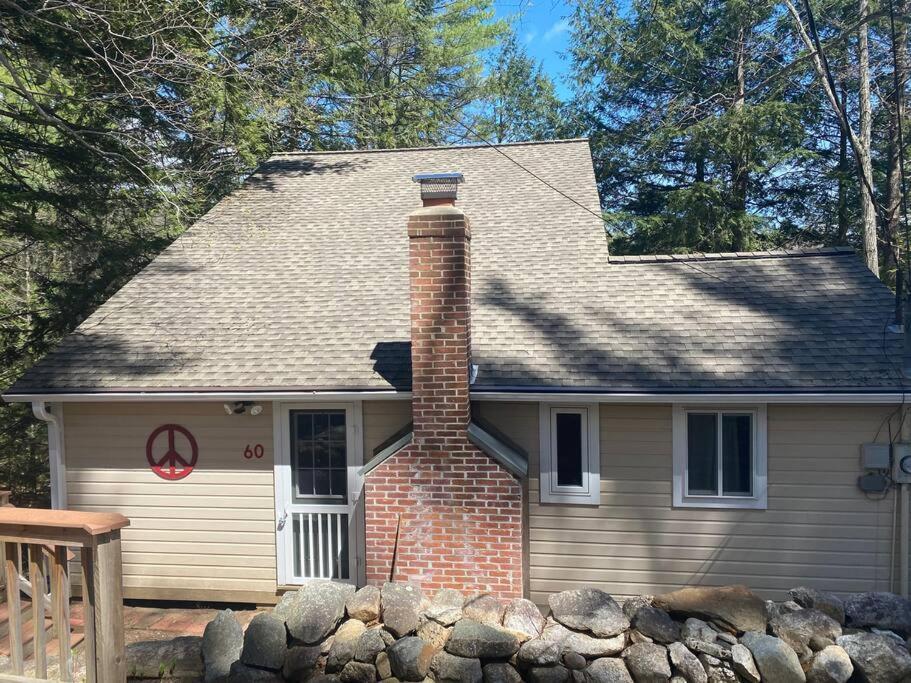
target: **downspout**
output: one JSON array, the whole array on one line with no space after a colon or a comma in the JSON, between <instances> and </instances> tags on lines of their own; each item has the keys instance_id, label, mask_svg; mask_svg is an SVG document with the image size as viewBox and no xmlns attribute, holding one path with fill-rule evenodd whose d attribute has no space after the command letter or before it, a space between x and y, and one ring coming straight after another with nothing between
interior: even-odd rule
<instances>
[{"instance_id":1,"label":"downspout","mask_svg":"<svg viewBox=\"0 0 911 683\"><path fill-rule=\"evenodd\" d=\"M63 447L61 435L61 423L59 417L52 414L45 401L32 401L32 410L35 417L47 423L48 433L48 449L51 485L51 504L53 509L66 509L67 505L66 482L66 475L63 457Z\"/></svg>"}]
</instances>

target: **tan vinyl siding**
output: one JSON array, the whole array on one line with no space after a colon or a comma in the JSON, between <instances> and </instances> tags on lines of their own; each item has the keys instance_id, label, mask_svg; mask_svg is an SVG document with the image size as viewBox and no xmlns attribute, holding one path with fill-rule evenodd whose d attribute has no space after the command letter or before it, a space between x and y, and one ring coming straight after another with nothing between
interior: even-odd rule
<instances>
[{"instance_id":1,"label":"tan vinyl siding","mask_svg":"<svg viewBox=\"0 0 911 683\"><path fill-rule=\"evenodd\" d=\"M272 405L264 401L261 415L226 416L221 403L129 403L67 403L64 409L64 430L69 508L80 510L121 512L131 518L131 526L123 531L123 566L126 597L139 598L234 600L268 602L276 595L276 566L273 461L273 430ZM150 471L145 454L146 439L155 428L171 422L188 428L199 445L199 462L192 473L180 481L165 481ZM363 403L363 433L365 454L410 421L410 401L374 401ZM264 456L260 459L244 459L243 452L247 445L263 444Z\"/></svg>"},{"instance_id":2,"label":"tan vinyl siding","mask_svg":"<svg viewBox=\"0 0 911 683\"><path fill-rule=\"evenodd\" d=\"M681 586L744 583L765 595L780 597L786 589L801 583L842 592L888 589L893 507L891 496L881 501L867 499L855 486L859 470L859 444L872 440L884 418L894 408L862 406L768 406L768 461L769 497L767 510L674 509L671 505L672 453L671 405L600 406L601 459L601 506L541 505L538 494L537 407L488 403L482 407L483 415L530 452L529 511L530 590L532 599L542 603L551 592L592 584L617 595L661 593Z\"/></svg>"},{"instance_id":3,"label":"tan vinyl siding","mask_svg":"<svg viewBox=\"0 0 911 683\"><path fill-rule=\"evenodd\" d=\"M273 429L271 407L267 402L261 415L226 415L221 403L101 403L65 404L64 429L68 502L71 509L95 511L118 511L129 517L132 525L123 531L123 570L126 597L147 597L266 601L275 595L275 536L273 472ZM145 451L147 437L156 427L171 422L190 430L199 447L198 463L189 477L176 481L162 480L149 469ZM265 447L262 459L245 459L242 454L247 445Z\"/></svg>"},{"instance_id":4,"label":"tan vinyl siding","mask_svg":"<svg viewBox=\"0 0 911 683\"><path fill-rule=\"evenodd\" d=\"M383 442L411 422L411 400L379 400L381 401L363 401L364 461L368 462L373 456L374 449Z\"/></svg>"}]
</instances>

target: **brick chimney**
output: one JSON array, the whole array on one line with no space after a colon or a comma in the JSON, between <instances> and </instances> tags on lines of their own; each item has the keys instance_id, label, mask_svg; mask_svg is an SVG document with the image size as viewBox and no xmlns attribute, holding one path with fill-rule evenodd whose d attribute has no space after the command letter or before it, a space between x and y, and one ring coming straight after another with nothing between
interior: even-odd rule
<instances>
[{"instance_id":1,"label":"brick chimney","mask_svg":"<svg viewBox=\"0 0 911 683\"><path fill-rule=\"evenodd\" d=\"M469 390L471 337L470 296L470 226L465 214L455 204L459 174L416 175L424 205L408 217L413 435L410 443L366 475L365 488L367 582L410 581L429 591L449 586L471 593L486 592L512 597L522 595L522 489L515 477L471 443L467 431L471 418Z\"/></svg>"}]
</instances>

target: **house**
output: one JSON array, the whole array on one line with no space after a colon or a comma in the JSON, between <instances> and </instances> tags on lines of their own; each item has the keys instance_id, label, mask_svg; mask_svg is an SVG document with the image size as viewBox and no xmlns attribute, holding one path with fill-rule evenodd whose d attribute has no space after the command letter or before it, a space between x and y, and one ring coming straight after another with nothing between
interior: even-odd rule
<instances>
[{"instance_id":1,"label":"house","mask_svg":"<svg viewBox=\"0 0 911 683\"><path fill-rule=\"evenodd\" d=\"M888 332L893 297L849 249L623 258L609 256L587 141L276 155L166 250L6 392L6 401L27 401L48 424L55 507L123 512L133 522L123 533L125 597L268 603L285 588L319 576L363 583L394 579L545 600L551 592L591 584L617 595L661 592L685 585L743 583L775 597L796 583L842 592L896 589L902 564L894 523L898 493L859 491L862 444L898 440L906 395L897 365L902 336Z\"/></svg>"}]
</instances>

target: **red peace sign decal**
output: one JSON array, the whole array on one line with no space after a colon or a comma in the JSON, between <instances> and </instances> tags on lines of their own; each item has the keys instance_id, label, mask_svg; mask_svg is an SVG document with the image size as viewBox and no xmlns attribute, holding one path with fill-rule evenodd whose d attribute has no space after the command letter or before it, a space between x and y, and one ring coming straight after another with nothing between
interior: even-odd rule
<instances>
[{"instance_id":1,"label":"red peace sign decal","mask_svg":"<svg viewBox=\"0 0 911 683\"><path fill-rule=\"evenodd\" d=\"M194 470L198 457L198 447L194 437L187 429L179 425L167 424L159 427L150 434L146 446L147 459L153 472L163 479L170 480L178 480L186 477ZM163 457L157 460L153 453L156 440L163 434L166 434L167 442L167 449ZM175 438L176 434L182 435L189 444L191 451L189 459L185 458L176 448Z\"/></svg>"}]
</instances>

